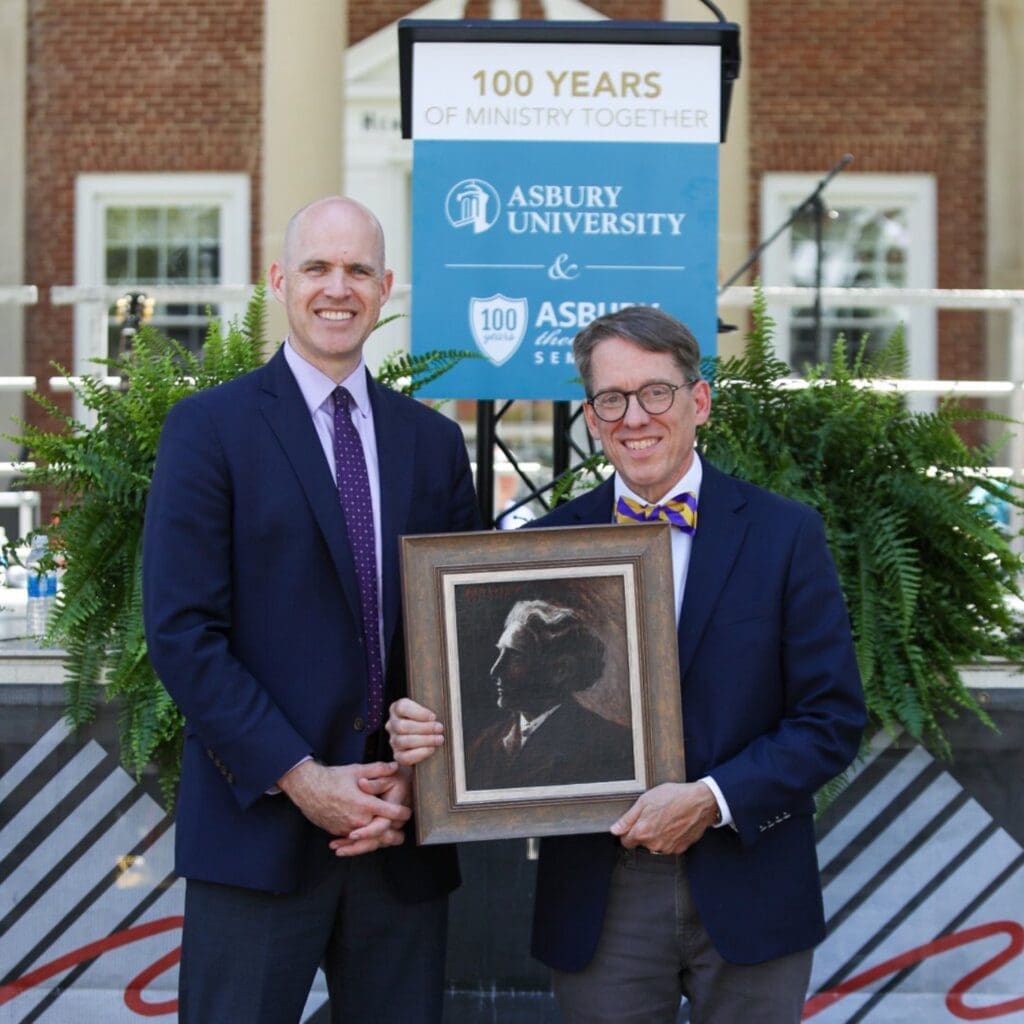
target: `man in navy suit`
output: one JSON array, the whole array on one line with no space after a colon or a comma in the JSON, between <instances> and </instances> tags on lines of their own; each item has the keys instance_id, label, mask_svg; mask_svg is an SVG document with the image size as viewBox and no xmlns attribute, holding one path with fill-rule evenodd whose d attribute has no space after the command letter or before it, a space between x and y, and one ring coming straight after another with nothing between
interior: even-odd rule
<instances>
[{"instance_id":1,"label":"man in navy suit","mask_svg":"<svg viewBox=\"0 0 1024 1024\"><path fill-rule=\"evenodd\" d=\"M672 554L679 651L687 782L654 785L605 833L542 840L536 892L532 953L553 968L553 987L564 1017L571 1024L673 1024L685 994L694 1024L796 1024L801 1016L814 948L825 932L815 847L813 794L855 757L866 717L847 612L820 518L812 509L731 478L700 458L694 447L696 429L710 418L712 393L700 374L698 345L688 328L655 308L631 307L595 320L574 340L574 357L587 393L585 420L617 472L611 479L538 521L542 527L610 523L619 518L672 521ZM443 741L432 713L405 699L394 704L388 726L399 763L414 765Z\"/></svg>"},{"instance_id":2,"label":"man in navy suit","mask_svg":"<svg viewBox=\"0 0 1024 1024\"><path fill-rule=\"evenodd\" d=\"M404 693L397 538L404 534L474 529L478 521L468 459L458 425L421 404L373 383L361 353L392 287L380 225L370 211L352 200L333 196L303 207L288 224L281 258L269 270L269 285L288 313L289 337L263 368L174 405L164 427L147 509L144 549L144 607L149 653L159 676L187 719L176 833L176 869L187 881L179 998L181 1020L206 1024L281 1024L299 1021L318 964L327 973L332 1021L437 1022L441 1014L448 893L459 881L452 849L417 849L406 837L410 800L409 771L394 763L380 719L384 702Z\"/></svg>"}]
</instances>

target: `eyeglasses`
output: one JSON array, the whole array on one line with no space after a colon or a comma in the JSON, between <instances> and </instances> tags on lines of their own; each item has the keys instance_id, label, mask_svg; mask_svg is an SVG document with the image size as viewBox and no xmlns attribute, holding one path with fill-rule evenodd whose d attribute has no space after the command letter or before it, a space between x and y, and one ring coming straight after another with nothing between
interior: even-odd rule
<instances>
[{"instance_id":1,"label":"eyeglasses","mask_svg":"<svg viewBox=\"0 0 1024 1024\"><path fill-rule=\"evenodd\" d=\"M662 414L672 407L676 391L686 387L691 387L698 382L698 378L688 381L682 385L676 385L665 382L652 382L639 389L630 391L605 390L590 397L586 400L600 420L607 422L616 422L622 419L627 411L630 396L635 396L641 408L650 415Z\"/></svg>"}]
</instances>

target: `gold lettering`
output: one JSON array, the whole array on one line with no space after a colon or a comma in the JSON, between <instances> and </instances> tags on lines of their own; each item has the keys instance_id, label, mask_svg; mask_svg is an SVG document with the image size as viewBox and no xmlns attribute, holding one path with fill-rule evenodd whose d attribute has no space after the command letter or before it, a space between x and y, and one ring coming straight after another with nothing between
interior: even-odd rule
<instances>
[{"instance_id":1,"label":"gold lettering","mask_svg":"<svg viewBox=\"0 0 1024 1024\"><path fill-rule=\"evenodd\" d=\"M554 89L554 95L557 99L561 94L561 86L568 73L565 69L557 74L549 69L546 73Z\"/></svg>"}]
</instances>

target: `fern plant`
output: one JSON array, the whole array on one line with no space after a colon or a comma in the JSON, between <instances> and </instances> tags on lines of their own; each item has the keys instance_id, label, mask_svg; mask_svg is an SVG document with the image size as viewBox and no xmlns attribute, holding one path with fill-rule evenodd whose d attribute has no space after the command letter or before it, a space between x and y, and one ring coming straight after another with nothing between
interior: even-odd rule
<instances>
[{"instance_id":1,"label":"fern plant","mask_svg":"<svg viewBox=\"0 0 1024 1024\"><path fill-rule=\"evenodd\" d=\"M1019 483L993 480L986 473L993 451L965 443L955 427L968 419L1008 422L1002 417L943 400L935 413L912 412L897 391L867 389L857 382L905 375L906 354L900 330L874 359L838 344L829 362L810 371L808 387L796 391L778 388L778 379L790 375L788 367L773 354L771 321L761 294L754 304L753 331L741 357L709 361L706 370L716 393L711 418L699 440L709 459L728 472L810 504L822 514L849 608L868 709L875 724L891 730L901 728L939 754L950 754L942 720L965 709L987 721L984 711L963 683L959 667L993 655L1019 662L1021 653L1011 639L1017 628L1006 598L1019 595L1018 582L1024 564L994 520L969 497L976 486L1019 508L1024 507Z\"/></svg>"},{"instance_id":2,"label":"fern plant","mask_svg":"<svg viewBox=\"0 0 1024 1024\"><path fill-rule=\"evenodd\" d=\"M993 655L1020 663L1021 653L1013 638L1018 629L1006 601L1016 595L1024 563L993 519L968 496L977 487L1018 508L1024 508L1019 483L995 480L985 474L992 451L965 444L955 428L964 420L1006 421L1004 417L943 401L935 413L913 413L897 392L866 389L860 380L905 376L906 354L899 331L874 359L838 344L830 361L809 372L809 386L798 391L779 387L779 379L791 377L790 368L773 353L773 325L760 292L755 299L752 332L740 357L705 360L703 369L715 392L710 420L699 432L699 445L710 461L728 473L809 504L821 513L849 608L868 708L874 725L893 731L901 728L939 754L951 752L942 722L965 709L988 722L986 714L962 681L960 667ZM587 479L575 483L593 486L593 458L586 465Z\"/></svg>"},{"instance_id":3,"label":"fern plant","mask_svg":"<svg viewBox=\"0 0 1024 1024\"><path fill-rule=\"evenodd\" d=\"M32 396L60 425L53 431L23 424L23 434L11 439L26 448L36 467L25 474L23 487L54 489L61 499L59 525L50 527L51 551L58 550L67 562L62 587L44 641L65 648L66 716L76 728L94 719L101 698L117 701L121 762L137 778L151 764L156 767L166 802L172 804L179 770L183 720L158 679L147 656L141 604L141 548L144 511L163 422L172 405L190 393L222 383L257 367L263 362L266 291L259 284L242 320L223 332L219 320L212 317L201 354L194 354L147 326L137 332L131 353L118 358L95 360L110 375L122 378L118 389L86 376L74 389L91 416L89 425L70 417L42 395ZM459 360L460 352L433 352L413 357L398 353L385 360L377 379L410 394Z\"/></svg>"},{"instance_id":4,"label":"fern plant","mask_svg":"<svg viewBox=\"0 0 1024 1024\"><path fill-rule=\"evenodd\" d=\"M61 498L59 537L52 538L51 550L59 549L66 560L63 584L44 640L65 648L66 716L76 728L94 719L101 694L117 700L121 762L137 778L151 761L158 768L165 797L172 792L180 756L182 717L155 675L146 653L141 604L141 547L144 510L163 421L172 405L189 393L218 384L258 366L262 360L265 289L259 286L241 324L233 323L225 335L218 319L211 319L201 357L145 326L135 336L132 351L121 358L95 360L110 375L122 378L120 388L106 387L102 381L85 376L74 390L90 414L88 425L69 416L42 395L31 396L61 425L52 431L25 424L16 442L25 446L36 467L26 473L24 487L53 489Z\"/></svg>"}]
</instances>

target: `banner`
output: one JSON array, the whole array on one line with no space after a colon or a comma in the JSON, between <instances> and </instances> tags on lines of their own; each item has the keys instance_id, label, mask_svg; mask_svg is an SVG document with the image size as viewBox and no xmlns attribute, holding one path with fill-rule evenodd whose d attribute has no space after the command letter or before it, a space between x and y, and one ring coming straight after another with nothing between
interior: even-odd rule
<instances>
[{"instance_id":1,"label":"banner","mask_svg":"<svg viewBox=\"0 0 1024 1024\"><path fill-rule=\"evenodd\" d=\"M600 43L416 43L410 118L414 138L412 352L458 349L475 353L422 393L453 398L572 400L582 397L570 349L574 335L596 317L633 304L660 306L692 328L707 356L716 348L718 152L722 114L719 46Z\"/></svg>"},{"instance_id":2,"label":"banner","mask_svg":"<svg viewBox=\"0 0 1024 1024\"><path fill-rule=\"evenodd\" d=\"M947 1024L968 1020L1018 1022L1024 1018L1024 810L1018 790L1024 767L1024 690L1010 666L988 706L998 732L967 716L947 723L953 761L939 762L908 738L879 734L849 786L819 821L818 857L822 872L828 933L817 951L803 1019L822 1024L921 1022ZM174 1021L184 885L173 873L174 826L161 805L151 777L136 785L116 759L116 709L108 704L83 734L71 735L62 715L63 688L58 684L0 687L0 1024ZM528 956L535 867L522 840L462 844L463 886L451 898L446 1018L472 1024L496 1019L554 1021L547 970ZM305 1024L327 1024L326 989L319 975L302 1017Z\"/></svg>"}]
</instances>

